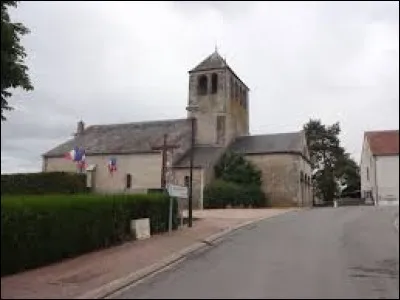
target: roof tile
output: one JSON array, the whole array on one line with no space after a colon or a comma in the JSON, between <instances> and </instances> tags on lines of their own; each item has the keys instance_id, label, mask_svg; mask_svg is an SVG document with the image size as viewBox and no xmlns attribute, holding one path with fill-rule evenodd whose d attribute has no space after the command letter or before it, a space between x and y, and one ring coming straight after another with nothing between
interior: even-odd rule
<instances>
[{"instance_id":1,"label":"roof tile","mask_svg":"<svg viewBox=\"0 0 400 300\"><path fill-rule=\"evenodd\" d=\"M399 155L399 130L385 130L383 131L371 131L365 132L365 138L367 138L369 145L371 150L374 155Z\"/></svg>"},{"instance_id":2,"label":"roof tile","mask_svg":"<svg viewBox=\"0 0 400 300\"><path fill-rule=\"evenodd\" d=\"M289 152L295 153L304 154L304 133L301 131L297 132L282 133L263 135L243 136L236 139L230 147L232 151L245 154L255 154L278 153L291 153Z\"/></svg>"},{"instance_id":3,"label":"roof tile","mask_svg":"<svg viewBox=\"0 0 400 300\"><path fill-rule=\"evenodd\" d=\"M199 64L193 69L189 72L204 71L202 70L221 69L228 66L225 60L221 57L217 51L216 51L210 55Z\"/></svg>"},{"instance_id":4,"label":"roof tile","mask_svg":"<svg viewBox=\"0 0 400 300\"><path fill-rule=\"evenodd\" d=\"M44 154L45 157L57 156L61 156L71 150L76 146L85 149L87 155L100 154L116 154L152 152L152 147L158 145L162 144L164 134L168 134L169 139L169 143L187 143L186 139L190 141L191 124L189 119L179 119L175 120L168 120L145 122L131 123L111 125L93 125L84 130L82 134L58 146Z\"/></svg>"}]
</instances>

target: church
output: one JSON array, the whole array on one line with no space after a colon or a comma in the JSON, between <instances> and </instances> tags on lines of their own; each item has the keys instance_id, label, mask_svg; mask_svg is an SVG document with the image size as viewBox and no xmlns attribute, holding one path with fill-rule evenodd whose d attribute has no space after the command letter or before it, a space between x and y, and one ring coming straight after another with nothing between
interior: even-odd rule
<instances>
[{"instance_id":1,"label":"church","mask_svg":"<svg viewBox=\"0 0 400 300\"><path fill-rule=\"evenodd\" d=\"M263 189L269 199L269 203L275 207L312 206L311 168L305 135L303 131L260 135L251 135L249 131L249 88L237 75L216 50L189 72L189 94L187 104L187 117L180 119L105 125L93 125L86 127L83 121L79 122L74 138L56 147L42 155L44 172L62 171L67 172L77 172L77 165L65 158L65 154L77 147L84 149L87 165L86 169L88 184L96 193L145 193L150 190L160 188L163 180L162 172L163 158L168 166L167 181L180 185L188 185L190 158L193 153L193 208L203 208L203 188L214 179L214 167L224 153L230 151L242 154L262 172ZM173 145L164 158L160 147L166 141L168 145ZM115 163L116 172L110 172L108 165L111 160ZM194 147L192 147L192 122L194 118L194 125Z\"/></svg>"}]
</instances>

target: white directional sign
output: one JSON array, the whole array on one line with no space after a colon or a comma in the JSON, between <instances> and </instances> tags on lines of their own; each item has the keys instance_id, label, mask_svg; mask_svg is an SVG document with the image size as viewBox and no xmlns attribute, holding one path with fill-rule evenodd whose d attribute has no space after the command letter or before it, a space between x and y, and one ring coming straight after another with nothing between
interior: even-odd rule
<instances>
[{"instance_id":1,"label":"white directional sign","mask_svg":"<svg viewBox=\"0 0 400 300\"><path fill-rule=\"evenodd\" d=\"M180 198L188 198L188 191L187 187L183 186L174 185L170 184L169 186L168 184L168 192L170 196Z\"/></svg>"}]
</instances>

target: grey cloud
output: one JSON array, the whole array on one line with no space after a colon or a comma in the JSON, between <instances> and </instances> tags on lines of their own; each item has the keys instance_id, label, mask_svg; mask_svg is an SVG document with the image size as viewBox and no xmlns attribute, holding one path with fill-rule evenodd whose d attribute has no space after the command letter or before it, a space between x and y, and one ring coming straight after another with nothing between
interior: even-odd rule
<instances>
[{"instance_id":1,"label":"grey cloud","mask_svg":"<svg viewBox=\"0 0 400 300\"><path fill-rule=\"evenodd\" d=\"M236 72L250 86L250 128L252 133L265 133L297 130L310 118L321 118L324 123L341 122L344 147L358 160L364 130L398 128L399 118L399 6L397 2L262 2L187 1L177 2L22 2L11 15L31 28L31 34L22 39L28 53L27 61L36 91L29 93L18 91L10 102L16 106L16 110L8 113L9 120L2 124L2 172L41 169L40 155L70 137L80 119L89 124L115 123L184 117L188 88L187 71L213 51L216 42L221 53Z\"/></svg>"}]
</instances>

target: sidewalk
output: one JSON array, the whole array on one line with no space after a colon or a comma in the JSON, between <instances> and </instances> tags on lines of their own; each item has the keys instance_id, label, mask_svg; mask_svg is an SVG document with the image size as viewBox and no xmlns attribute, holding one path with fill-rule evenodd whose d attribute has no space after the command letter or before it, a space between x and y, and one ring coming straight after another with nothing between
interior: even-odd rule
<instances>
[{"instance_id":1,"label":"sidewalk","mask_svg":"<svg viewBox=\"0 0 400 300\"><path fill-rule=\"evenodd\" d=\"M294 210L294 209L227 209L225 210L211 210L195 211L193 216L200 219L194 222L192 228L184 227L170 234L155 235L146 240L128 242L118 246L86 254L73 259L66 260L49 266L1 278L1 298L16 299L48 299L52 298L62 299L78 297L120 278L126 277L134 272L150 266L170 256L179 251L220 232L250 221L270 217Z\"/></svg>"}]
</instances>

